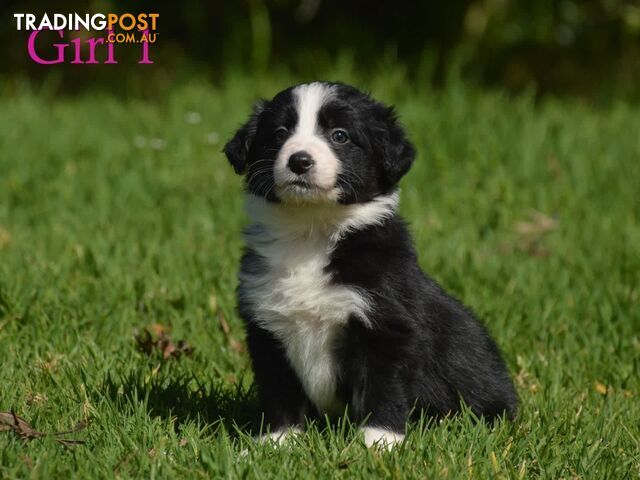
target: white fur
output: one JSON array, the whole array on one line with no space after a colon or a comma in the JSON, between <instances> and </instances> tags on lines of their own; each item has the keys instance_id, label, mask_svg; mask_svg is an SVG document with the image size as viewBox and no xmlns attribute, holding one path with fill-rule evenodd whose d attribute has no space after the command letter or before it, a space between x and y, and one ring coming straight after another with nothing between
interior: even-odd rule
<instances>
[{"instance_id":1,"label":"white fur","mask_svg":"<svg viewBox=\"0 0 640 480\"><path fill-rule=\"evenodd\" d=\"M295 427L291 427L285 430L279 430L254 437L254 441L260 444L270 443L276 446L281 446L297 435L303 433L302 429ZM240 453L240 457L247 457L249 454L249 449L243 449Z\"/></svg>"},{"instance_id":2,"label":"white fur","mask_svg":"<svg viewBox=\"0 0 640 480\"><path fill-rule=\"evenodd\" d=\"M337 200L340 191L335 186L337 176L340 170L340 162L325 139L317 132L317 118L320 108L332 95L333 88L318 82L300 85L293 90L298 117L298 122L292 134L283 145L276 159L274 167L274 180L278 197L286 201L291 200L297 201L306 200ZM289 184L299 177L288 168L288 162L290 155L300 151L306 151L315 162L313 168L303 176L316 188L309 189Z\"/></svg>"},{"instance_id":3,"label":"white fur","mask_svg":"<svg viewBox=\"0 0 640 480\"><path fill-rule=\"evenodd\" d=\"M270 331L283 343L288 359L301 381L305 392L320 412L335 415L343 414L344 405L337 401L336 389L338 373L335 367L332 351L336 337L352 315L368 325L369 301L365 294L356 288L333 284L324 269L330 262L330 256L337 242L347 231L382 222L387 217L394 213L399 198L395 193L364 204L343 205L333 204L290 205L270 203L253 196L248 197L247 210L254 223L247 231L245 238L248 246L264 258L268 267L262 274L240 273L245 299L252 309L257 322Z\"/></svg>"},{"instance_id":4,"label":"white fur","mask_svg":"<svg viewBox=\"0 0 640 480\"><path fill-rule=\"evenodd\" d=\"M404 434L400 434L383 428L373 427L364 427L362 430L364 437L365 445L368 447L376 446L382 448L390 449L404 440L405 436Z\"/></svg>"},{"instance_id":5,"label":"white fur","mask_svg":"<svg viewBox=\"0 0 640 480\"><path fill-rule=\"evenodd\" d=\"M285 430L278 430L274 432L270 432L266 434L261 435L255 439L259 443L265 443L270 442L274 443L278 445L282 445L286 441L294 436L302 433L301 429L297 427L292 427Z\"/></svg>"}]
</instances>

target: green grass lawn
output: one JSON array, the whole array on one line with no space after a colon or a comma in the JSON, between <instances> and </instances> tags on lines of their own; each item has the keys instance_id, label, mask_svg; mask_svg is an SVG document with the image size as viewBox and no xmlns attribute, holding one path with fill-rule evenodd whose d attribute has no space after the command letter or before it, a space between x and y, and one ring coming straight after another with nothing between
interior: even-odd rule
<instances>
[{"instance_id":1,"label":"green grass lawn","mask_svg":"<svg viewBox=\"0 0 640 480\"><path fill-rule=\"evenodd\" d=\"M410 222L423 268L482 317L503 351L522 401L515 423L477 424L470 414L431 425L409 426L406 443L390 452L368 451L346 421L329 429L315 424L288 449L252 444L259 416L234 296L244 217L240 182L219 150L247 114L252 98L271 95L293 81L284 75L270 80L237 79L217 89L198 82L177 88L162 99L125 101L90 93L74 99L53 99L45 92L0 90L0 288L0 412L13 410L40 432L69 430L79 421L91 420L87 429L63 437L87 442L69 449L49 437L25 442L12 432L0 432L0 478L238 478L492 478L638 478L640 466L640 108L619 104L600 111L578 103L548 100L536 105L530 97L510 98L498 93L479 93L455 83L443 92L409 91L401 78L375 78L363 83L380 99L395 104L420 153L413 169L402 183L401 210ZM164 361L159 354L140 353L133 332L161 324L175 341L186 340L194 354Z\"/></svg>"}]
</instances>

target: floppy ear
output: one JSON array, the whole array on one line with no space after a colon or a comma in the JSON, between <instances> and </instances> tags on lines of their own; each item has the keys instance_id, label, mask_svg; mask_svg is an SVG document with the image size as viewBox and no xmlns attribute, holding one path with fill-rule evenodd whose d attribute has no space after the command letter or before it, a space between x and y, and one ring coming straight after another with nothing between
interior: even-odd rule
<instances>
[{"instance_id":1,"label":"floppy ear","mask_svg":"<svg viewBox=\"0 0 640 480\"><path fill-rule=\"evenodd\" d=\"M253 112L250 116L248 121L237 131L232 139L226 143L223 150L233 168L237 174L242 174L245 172L247 159L256 131L259 118L264 109L266 104L266 100L260 100L253 106Z\"/></svg>"},{"instance_id":2,"label":"floppy ear","mask_svg":"<svg viewBox=\"0 0 640 480\"><path fill-rule=\"evenodd\" d=\"M407 139L404 131L398 122L397 117L394 111L393 107L382 107L378 119L379 123L375 130L375 143L379 154L381 158L382 168L387 179L391 185L395 185L409 170L415 158L415 149L411 142Z\"/></svg>"}]
</instances>

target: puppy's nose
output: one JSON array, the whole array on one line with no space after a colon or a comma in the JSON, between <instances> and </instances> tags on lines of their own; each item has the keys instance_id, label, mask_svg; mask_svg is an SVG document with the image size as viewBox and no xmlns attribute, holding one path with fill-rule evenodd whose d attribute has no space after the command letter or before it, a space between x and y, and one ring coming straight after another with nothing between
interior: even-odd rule
<instances>
[{"instance_id":1,"label":"puppy's nose","mask_svg":"<svg viewBox=\"0 0 640 480\"><path fill-rule=\"evenodd\" d=\"M314 162L310 155L305 151L300 151L293 154L289 157L288 164L289 169L294 173L298 174L302 174L306 172L312 168Z\"/></svg>"}]
</instances>

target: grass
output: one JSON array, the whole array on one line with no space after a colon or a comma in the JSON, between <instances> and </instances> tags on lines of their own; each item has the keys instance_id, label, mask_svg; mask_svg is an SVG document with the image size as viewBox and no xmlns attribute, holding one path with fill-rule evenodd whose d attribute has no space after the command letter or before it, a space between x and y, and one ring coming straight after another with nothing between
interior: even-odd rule
<instances>
[{"instance_id":1,"label":"grass","mask_svg":"<svg viewBox=\"0 0 640 480\"><path fill-rule=\"evenodd\" d=\"M293 80L285 76L255 81L240 78L216 89L195 81L153 101L115 99L102 94L59 100L44 92L3 90L0 101L0 411L14 411L44 432L67 430L80 420L91 419L88 428L70 436L87 442L69 450L49 438L24 442L9 432L0 432L0 478L335 478L636 478L640 473L640 108L619 104L601 111L576 103L548 100L536 105L530 97L509 98L499 93L480 93L454 83L442 93L407 88L400 78L381 77L364 82L383 101L394 102L420 153L414 168L402 183L402 211L410 222L423 267L482 317L502 349L521 398L521 411L515 423L477 424L469 414L437 424L408 427L408 441L391 452L368 451L345 420L330 430L316 424L289 449L252 445L249 434L256 431L258 415L247 354L237 346L243 335L234 300L243 216L240 182L220 152L222 144L248 112L251 99L269 95ZM175 340L184 339L195 349L193 355L167 361L138 352L133 331L155 324L166 326ZM220 317L231 326L227 336L220 327Z\"/></svg>"}]
</instances>

